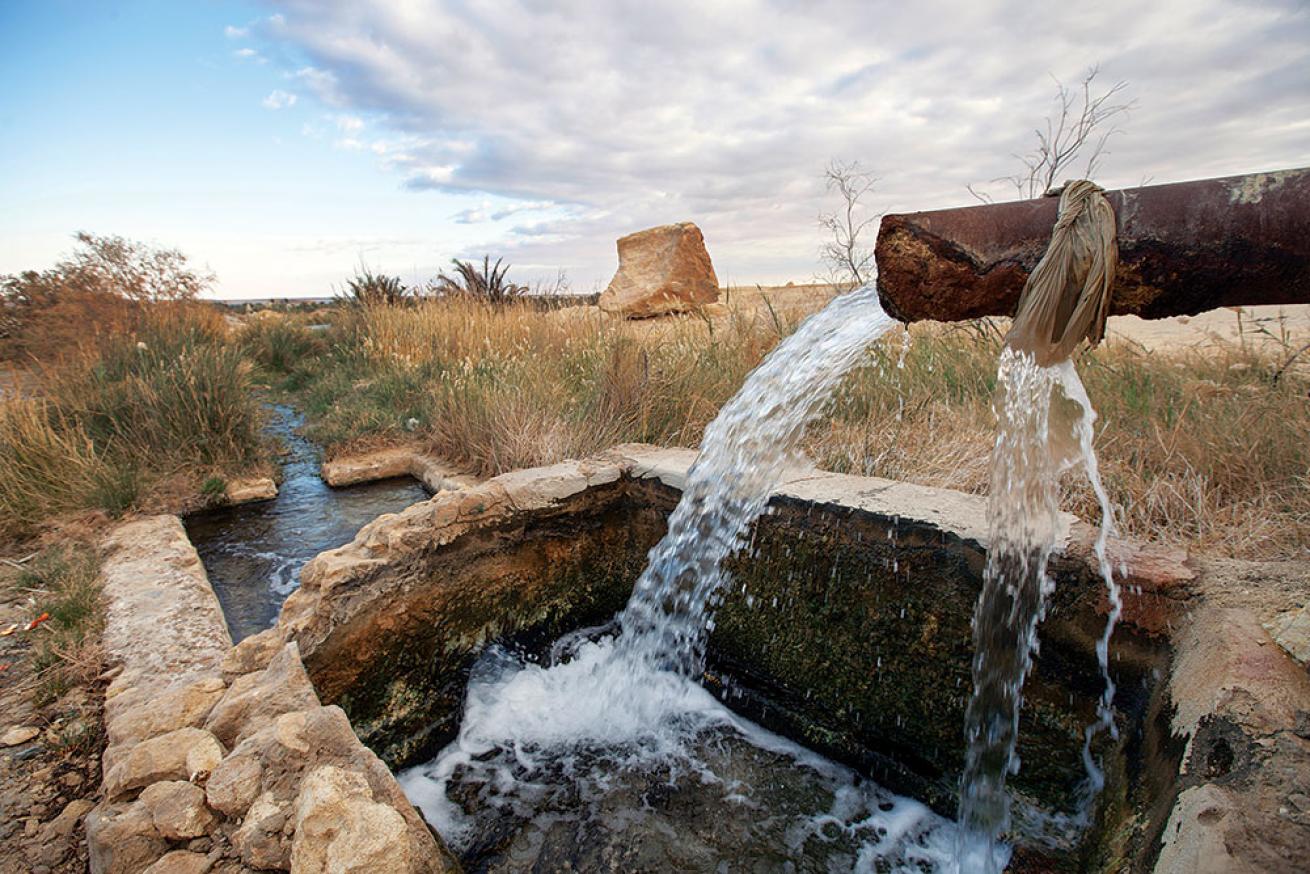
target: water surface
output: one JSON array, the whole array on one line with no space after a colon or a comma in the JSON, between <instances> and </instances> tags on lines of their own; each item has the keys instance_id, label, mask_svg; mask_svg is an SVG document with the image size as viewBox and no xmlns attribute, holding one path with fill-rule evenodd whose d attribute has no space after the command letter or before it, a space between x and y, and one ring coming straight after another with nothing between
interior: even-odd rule
<instances>
[{"instance_id":1,"label":"water surface","mask_svg":"<svg viewBox=\"0 0 1310 874\"><path fill-rule=\"evenodd\" d=\"M197 549L219 599L234 642L272 626L286 597L299 586L299 572L306 562L320 552L348 543L363 525L382 514L396 512L429 496L420 483L407 477L337 489L328 487L319 476L319 456L316 447L297 432L303 418L288 406L276 405L267 431L283 442L282 482L275 500L209 511L186 519L187 534Z\"/></svg>"}]
</instances>

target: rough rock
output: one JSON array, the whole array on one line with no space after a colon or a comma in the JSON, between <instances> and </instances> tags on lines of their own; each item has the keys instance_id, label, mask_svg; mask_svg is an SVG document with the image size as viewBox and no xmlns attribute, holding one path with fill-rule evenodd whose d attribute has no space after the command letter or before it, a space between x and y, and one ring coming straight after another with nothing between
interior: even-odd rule
<instances>
[{"instance_id":1,"label":"rough rock","mask_svg":"<svg viewBox=\"0 0 1310 874\"><path fill-rule=\"evenodd\" d=\"M231 505L237 505L274 499L278 493L277 485L271 477L248 477L235 479L226 483L224 491L224 501Z\"/></svg>"},{"instance_id":2,"label":"rough rock","mask_svg":"<svg viewBox=\"0 0 1310 874\"><path fill-rule=\"evenodd\" d=\"M1188 740L1179 779L1183 790L1171 814L1156 871L1299 872L1310 846L1310 742L1304 736L1310 710L1310 676L1275 645L1253 615L1244 609L1204 607L1196 611L1178 640L1169 691L1177 709L1172 720L1174 733Z\"/></svg>"},{"instance_id":3,"label":"rough rock","mask_svg":"<svg viewBox=\"0 0 1310 874\"><path fill-rule=\"evenodd\" d=\"M94 803L87 799L77 799L68 803L59 815L44 826L42 832L44 842L49 842L57 838L66 838L74 832L83 818L95 807Z\"/></svg>"},{"instance_id":4,"label":"rough rock","mask_svg":"<svg viewBox=\"0 0 1310 874\"><path fill-rule=\"evenodd\" d=\"M232 834L232 844L245 864L258 869L273 868L285 870L289 866L290 846L287 812L279 805L271 791L259 796L246 813L239 828Z\"/></svg>"},{"instance_id":5,"label":"rough rock","mask_svg":"<svg viewBox=\"0 0 1310 874\"><path fill-rule=\"evenodd\" d=\"M219 667L225 681L230 682L240 676L265 669L271 661L283 648L284 642L273 627L246 638L229 650L222 658Z\"/></svg>"},{"instance_id":6,"label":"rough rock","mask_svg":"<svg viewBox=\"0 0 1310 874\"><path fill-rule=\"evenodd\" d=\"M87 815L86 823L90 856L90 867L92 874L136 874L160 858L168 849L167 843L159 834L149 813L140 802L128 804L113 804L101 805Z\"/></svg>"},{"instance_id":7,"label":"rough rock","mask_svg":"<svg viewBox=\"0 0 1310 874\"><path fill-rule=\"evenodd\" d=\"M1182 792L1175 803L1164 833L1164 846L1154 868L1155 874L1259 874L1260 869L1230 853L1225 833L1239 818L1231 792L1211 784L1188 788Z\"/></svg>"},{"instance_id":8,"label":"rough rock","mask_svg":"<svg viewBox=\"0 0 1310 874\"><path fill-rule=\"evenodd\" d=\"M183 840L206 835L214 822L214 817L205 804L205 791L190 782L180 781L162 781L148 786L140 795L140 801L150 813L156 828L163 837L172 840Z\"/></svg>"},{"instance_id":9,"label":"rough rock","mask_svg":"<svg viewBox=\"0 0 1310 874\"><path fill-rule=\"evenodd\" d=\"M1264 626L1270 633L1276 643L1280 646L1302 666L1310 665L1310 608L1303 607L1280 614Z\"/></svg>"},{"instance_id":10,"label":"rough rock","mask_svg":"<svg viewBox=\"0 0 1310 874\"><path fill-rule=\"evenodd\" d=\"M218 676L209 676L167 691L144 706L122 711L106 726L110 745L130 744L182 728L201 726L214 706L223 695L226 687Z\"/></svg>"},{"instance_id":11,"label":"rough rock","mask_svg":"<svg viewBox=\"0 0 1310 874\"><path fill-rule=\"evenodd\" d=\"M317 706L318 698L301 662L296 645L289 642L269 663L267 668L237 678L212 710L204 727L227 746L234 746L255 730L280 714Z\"/></svg>"},{"instance_id":12,"label":"rough rock","mask_svg":"<svg viewBox=\"0 0 1310 874\"><path fill-rule=\"evenodd\" d=\"M211 861L206 855L185 850L175 850L164 855L145 870L142 874L206 874L212 867Z\"/></svg>"},{"instance_id":13,"label":"rough rock","mask_svg":"<svg viewBox=\"0 0 1310 874\"><path fill-rule=\"evenodd\" d=\"M306 775L325 765L355 774L366 782L370 800L392 808L405 824L408 858L414 860L418 871L443 871L449 863L449 857L436 841L384 764L358 740L341 708L316 706L305 711L281 714L242 741L216 770L210 784L212 806L235 818L243 805L243 799L254 795L239 831L243 857L249 865L255 856L265 860L291 853L290 829L272 813L274 808L291 817ZM250 764L259 763L258 772Z\"/></svg>"},{"instance_id":14,"label":"rough rock","mask_svg":"<svg viewBox=\"0 0 1310 874\"><path fill-rule=\"evenodd\" d=\"M401 874L415 870L405 819L395 809L374 801L368 781L360 774L332 766L321 766L306 776L296 803L296 825L291 860L292 874L362 874L384 870Z\"/></svg>"},{"instance_id":15,"label":"rough rock","mask_svg":"<svg viewBox=\"0 0 1310 874\"><path fill-rule=\"evenodd\" d=\"M228 756L214 769L205 788L208 805L228 817L241 818L261 791L262 767L257 756L234 753Z\"/></svg>"},{"instance_id":16,"label":"rough rock","mask_svg":"<svg viewBox=\"0 0 1310 874\"><path fill-rule=\"evenodd\" d=\"M210 731L194 728L183 728L142 742L131 748L107 773L104 780L104 790L107 798L114 799L124 794L162 780L182 780L205 779L224 757L224 748Z\"/></svg>"},{"instance_id":17,"label":"rough rock","mask_svg":"<svg viewBox=\"0 0 1310 874\"><path fill-rule=\"evenodd\" d=\"M700 230L694 223L683 222L643 230L621 238L617 242L619 265L617 272L599 299L599 307L606 312L633 318L644 318L672 313L687 312L716 301L718 297L718 282Z\"/></svg>"},{"instance_id":18,"label":"rough rock","mask_svg":"<svg viewBox=\"0 0 1310 874\"><path fill-rule=\"evenodd\" d=\"M40 729L32 726L19 726L8 729L0 739L0 746L8 747L21 745L28 742L37 737L40 733Z\"/></svg>"}]
</instances>

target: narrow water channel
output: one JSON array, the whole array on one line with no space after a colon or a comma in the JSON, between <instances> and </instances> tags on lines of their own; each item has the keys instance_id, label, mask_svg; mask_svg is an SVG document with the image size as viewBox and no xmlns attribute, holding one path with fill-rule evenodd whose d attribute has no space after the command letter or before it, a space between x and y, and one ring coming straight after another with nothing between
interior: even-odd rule
<instances>
[{"instance_id":1,"label":"narrow water channel","mask_svg":"<svg viewBox=\"0 0 1310 874\"><path fill-rule=\"evenodd\" d=\"M407 477L339 489L329 488L319 476L319 452L313 444L297 432L303 418L290 407L275 404L267 432L282 441L282 477L277 498L271 501L214 510L191 516L186 521L187 532L202 559L235 642L274 625L283 602L298 585L300 568L317 553L348 543L362 526L383 513L398 511L429 496L420 483Z\"/></svg>"}]
</instances>

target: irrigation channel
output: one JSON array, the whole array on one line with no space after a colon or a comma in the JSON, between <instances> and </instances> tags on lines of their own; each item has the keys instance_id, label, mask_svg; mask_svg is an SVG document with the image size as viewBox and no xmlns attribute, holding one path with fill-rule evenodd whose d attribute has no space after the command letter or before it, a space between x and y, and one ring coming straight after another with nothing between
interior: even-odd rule
<instances>
[{"instance_id":1,"label":"irrigation channel","mask_svg":"<svg viewBox=\"0 0 1310 874\"><path fill-rule=\"evenodd\" d=\"M234 643L274 625L284 599L298 586L299 571L308 560L320 552L348 543L362 526L383 513L396 512L429 496L416 480L400 478L337 489L328 487L320 477L317 447L297 432L303 420L290 406L274 405L267 433L283 444L282 479L277 497L270 501L214 510L191 516L185 521L188 535L201 557L224 612Z\"/></svg>"}]
</instances>

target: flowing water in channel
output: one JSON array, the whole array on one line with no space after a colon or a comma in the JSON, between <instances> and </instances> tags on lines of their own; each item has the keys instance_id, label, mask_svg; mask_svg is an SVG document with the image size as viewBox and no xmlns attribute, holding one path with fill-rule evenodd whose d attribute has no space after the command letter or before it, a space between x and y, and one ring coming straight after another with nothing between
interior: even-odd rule
<instances>
[{"instance_id":1,"label":"flowing water in channel","mask_svg":"<svg viewBox=\"0 0 1310 874\"><path fill-rule=\"evenodd\" d=\"M1059 502L1060 476L1081 464L1100 502L1103 520L1095 551L1111 601L1111 614L1097 648L1104 684L1097 722L1086 729L1083 758L1088 774L1085 811L1105 780L1089 746L1099 730L1115 731L1110 707L1115 689L1108 670L1108 643L1122 606L1105 549L1112 526L1112 509L1100 480L1092 445L1095 414L1071 360L1047 367L1038 366L1030 355L1006 348L1001 355L994 406L999 426L991 460L988 515L989 540L983 587L974 617L973 691L966 714L967 761L961 784L958 854L962 871L991 873L1001 870L1006 860L997 852L997 840L1010 826L1010 801L1005 788L1007 776L1020 768L1016 750L1023 684L1037 648L1037 630L1054 584L1047 572L1048 559L1063 542Z\"/></svg>"},{"instance_id":2,"label":"flowing water in channel","mask_svg":"<svg viewBox=\"0 0 1310 874\"><path fill-rule=\"evenodd\" d=\"M274 625L284 599L298 586L298 572L317 553L348 543L362 526L383 513L396 512L429 496L420 484L408 477L334 490L326 485L318 474L318 455L313 444L297 433L302 418L288 406L276 405L266 432L283 442L282 477L278 496L271 501L215 510L189 517L185 522L189 538L196 547L218 597L234 642Z\"/></svg>"}]
</instances>

